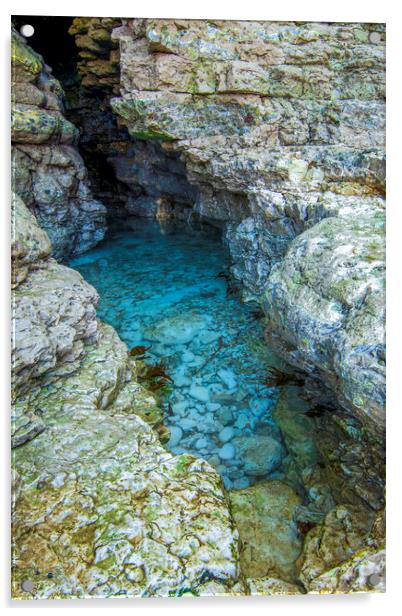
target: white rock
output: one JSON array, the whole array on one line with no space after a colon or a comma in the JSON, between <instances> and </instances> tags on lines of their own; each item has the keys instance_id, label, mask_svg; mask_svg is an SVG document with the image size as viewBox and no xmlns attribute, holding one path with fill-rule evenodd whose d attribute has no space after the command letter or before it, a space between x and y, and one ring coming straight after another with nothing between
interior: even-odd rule
<instances>
[{"instance_id":1,"label":"white rock","mask_svg":"<svg viewBox=\"0 0 402 616\"><path fill-rule=\"evenodd\" d=\"M233 389L236 387L237 383L236 377L232 371L227 369L220 369L217 374L223 382L228 388L229 389Z\"/></svg>"},{"instance_id":2,"label":"white rock","mask_svg":"<svg viewBox=\"0 0 402 616\"><path fill-rule=\"evenodd\" d=\"M205 387L198 385L196 385L193 383L190 388L189 392L191 396L198 400L202 402L208 402L209 400L209 390Z\"/></svg>"},{"instance_id":3,"label":"white rock","mask_svg":"<svg viewBox=\"0 0 402 616\"><path fill-rule=\"evenodd\" d=\"M218 450L218 454L221 460L230 460L234 458L235 454L235 447L230 443L226 443L223 447Z\"/></svg>"}]
</instances>

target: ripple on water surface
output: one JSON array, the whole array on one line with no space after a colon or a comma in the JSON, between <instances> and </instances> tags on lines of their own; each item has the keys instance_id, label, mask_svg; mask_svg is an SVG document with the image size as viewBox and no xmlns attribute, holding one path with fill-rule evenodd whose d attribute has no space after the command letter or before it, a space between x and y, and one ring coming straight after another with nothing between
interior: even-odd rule
<instances>
[{"instance_id":1,"label":"ripple on water surface","mask_svg":"<svg viewBox=\"0 0 402 616\"><path fill-rule=\"evenodd\" d=\"M263 342L263 326L253 313L256 307L243 304L236 293L228 292L228 281L220 273L228 268L228 256L217 231L210 227L195 230L189 227L136 220L123 230L115 230L97 247L70 262L100 293L98 316L114 327L129 348L139 345L151 346L146 357L150 364L165 361L168 373L173 380L172 390L165 402L166 424L172 432L168 447L175 453L193 453L208 460L222 475L226 488L244 488L262 478L282 478L282 461L285 454L280 431L270 415L278 396L277 389L264 387L263 378L271 353Z\"/></svg>"}]
</instances>

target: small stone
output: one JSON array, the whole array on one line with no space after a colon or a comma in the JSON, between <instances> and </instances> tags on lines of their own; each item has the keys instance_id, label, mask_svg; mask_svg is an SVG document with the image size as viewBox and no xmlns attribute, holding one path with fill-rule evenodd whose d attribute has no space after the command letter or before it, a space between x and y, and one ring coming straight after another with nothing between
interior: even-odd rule
<instances>
[{"instance_id":1,"label":"small stone","mask_svg":"<svg viewBox=\"0 0 402 616\"><path fill-rule=\"evenodd\" d=\"M227 387L229 389L233 389L236 387L237 383L234 373L232 371L224 369L221 369L218 371L218 375L223 382Z\"/></svg>"},{"instance_id":2,"label":"small stone","mask_svg":"<svg viewBox=\"0 0 402 616\"><path fill-rule=\"evenodd\" d=\"M220 408L216 414L219 421L224 425L232 424L234 419L233 414L231 410L227 408Z\"/></svg>"},{"instance_id":3,"label":"small stone","mask_svg":"<svg viewBox=\"0 0 402 616\"><path fill-rule=\"evenodd\" d=\"M185 351L182 356L182 361L185 363L189 363L193 361L195 357L195 355L190 351Z\"/></svg>"},{"instance_id":4,"label":"small stone","mask_svg":"<svg viewBox=\"0 0 402 616\"><path fill-rule=\"evenodd\" d=\"M206 404L207 411L214 412L221 408L221 405L218 403L210 402Z\"/></svg>"},{"instance_id":5,"label":"small stone","mask_svg":"<svg viewBox=\"0 0 402 616\"><path fill-rule=\"evenodd\" d=\"M223 428L219 433L219 440L223 443L225 443L229 441L234 437L235 433L232 427L226 426L228 427Z\"/></svg>"},{"instance_id":6,"label":"small stone","mask_svg":"<svg viewBox=\"0 0 402 616\"><path fill-rule=\"evenodd\" d=\"M248 479L246 477L242 477L233 481L233 488L236 489L244 489L248 487L249 487L250 483Z\"/></svg>"},{"instance_id":7,"label":"small stone","mask_svg":"<svg viewBox=\"0 0 402 616\"><path fill-rule=\"evenodd\" d=\"M195 443L195 447L199 450L206 449L208 445L208 441L204 438L199 438Z\"/></svg>"},{"instance_id":8,"label":"small stone","mask_svg":"<svg viewBox=\"0 0 402 616\"><path fill-rule=\"evenodd\" d=\"M235 447L230 443L226 443L223 447L218 450L218 454L221 459L224 460L231 460L235 455Z\"/></svg>"},{"instance_id":9,"label":"small stone","mask_svg":"<svg viewBox=\"0 0 402 616\"><path fill-rule=\"evenodd\" d=\"M242 414L238 416L235 423L235 426L241 430L245 428L249 423L249 419L246 415Z\"/></svg>"},{"instance_id":10,"label":"small stone","mask_svg":"<svg viewBox=\"0 0 402 616\"><path fill-rule=\"evenodd\" d=\"M189 392L191 396L198 400L202 402L208 402L209 400L209 392L207 388L199 385L192 384Z\"/></svg>"},{"instance_id":11,"label":"small stone","mask_svg":"<svg viewBox=\"0 0 402 616\"><path fill-rule=\"evenodd\" d=\"M192 419L184 418L180 423L181 428L185 431L188 431L196 427L197 423L193 420Z\"/></svg>"},{"instance_id":12,"label":"small stone","mask_svg":"<svg viewBox=\"0 0 402 616\"><path fill-rule=\"evenodd\" d=\"M173 426L169 428L170 430L170 438L167 444L168 447L171 448L176 447L180 441L183 435L182 429L177 426Z\"/></svg>"}]
</instances>

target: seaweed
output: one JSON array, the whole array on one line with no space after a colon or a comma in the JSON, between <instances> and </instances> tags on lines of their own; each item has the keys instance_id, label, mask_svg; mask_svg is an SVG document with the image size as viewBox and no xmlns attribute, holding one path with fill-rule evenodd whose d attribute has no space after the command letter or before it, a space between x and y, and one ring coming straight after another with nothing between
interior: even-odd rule
<instances>
[{"instance_id":1,"label":"seaweed","mask_svg":"<svg viewBox=\"0 0 402 616\"><path fill-rule=\"evenodd\" d=\"M269 387L282 387L286 385L291 385L302 386L304 383L304 379L300 376L294 373L293 374L285 372L274 367L270 367L264 380L264 384Z\"/></svg>"},{"instance_id":2,"label":"seaweed","mask_svg":"<svg viewBox=\"0 0 402 616\"><path fill-rule=\"evenodd\" d=\"M145 355L146 352L151 349L151 345L147 347L142 345L137 345L139 346L135 346L129 351L129 355L138 359L142 359Z\"/></svg>"}]
</instances>

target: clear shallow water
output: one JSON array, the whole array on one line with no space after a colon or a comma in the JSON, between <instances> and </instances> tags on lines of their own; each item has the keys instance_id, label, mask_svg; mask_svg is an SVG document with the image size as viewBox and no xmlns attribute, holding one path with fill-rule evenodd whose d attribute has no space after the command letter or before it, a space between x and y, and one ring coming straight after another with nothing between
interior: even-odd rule
<instances>
[{"instance_id":1,"label":"clear shallow water","mask_svg":"<svg viewBox=\"0 0 402 616\"><path fill-rule=\"evenodd\" d=\"M254 315L255 307L241 303L238 294L230 291L232 283L219 274L227 270L228 257L218 232L209 227L199 230L167 223L162 224L135 219L123 230L114 230L100 245L68 263L99 291L100 298L98 316L114 327L129 348L139 345L151 346L145 360L151 365L163 360L173 381L171 394L164 400L166 423L172 435L167 447L176 453L193 453L208 460L220 473L227 488L242 488L264 478L283 478L282 462L286 452L281 439L281 433L270 414L277 400L278 390L264 386L263 381L270 356L269 350L263 342L263 325Z\"/></svg>"}]
</instances>

